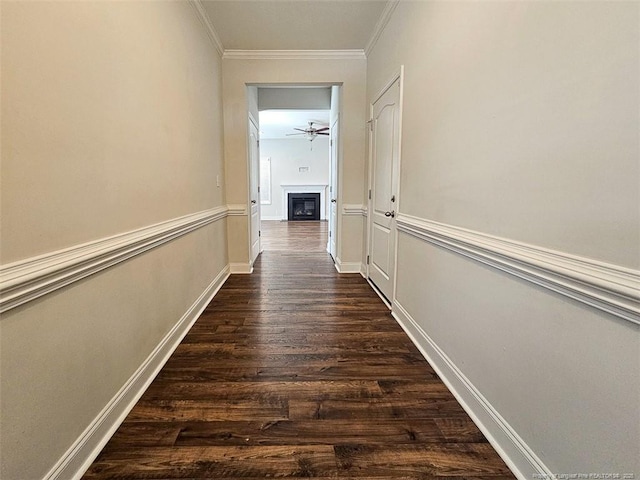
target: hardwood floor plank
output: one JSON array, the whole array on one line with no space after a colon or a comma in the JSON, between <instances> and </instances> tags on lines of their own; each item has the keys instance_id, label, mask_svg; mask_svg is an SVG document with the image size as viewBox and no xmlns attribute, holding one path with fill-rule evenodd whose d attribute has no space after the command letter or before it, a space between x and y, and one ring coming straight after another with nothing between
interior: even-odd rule
<instances>
[{"instance_id":1,"label":"hardwood floor plank","mask_svg":"<svg viewBox=\"0 0 640 480\"><path fill-rule=\"evenodd\" d=\"M420 443L427 442L444 442L445 438L433 420L428 419L401 421L378 421L374 422L361 420L315 421L277 421L268 423L246 422L200 422L185 424L176 439L176 445L279 445L293 442L297 445L328 444L341 443L386 444Z\"/></svg>"},{"instance_id":2,"label":"hardwood floor plank","mask_svg":"<svg viewBox=\"0 0 640 480\"><path fill-rule=\"evenodd\" d=\"M451 444L435 444L383 446L375 445L340 445L335 447L336 455L338 459L340 472L359 477L410 475L418 474L440 476L504 476L510 474L509 470L493 449L488 443L459 443Z\"/></svg>"},{"instance_id":3,"label":"hardwood floor plank","mask_svg":"<svg viewBox=\"0 0 640 480\"><path fill-rule=\"evenodd\" d=\"M344 419L360 417L391 420L399 418L406 419L413 418L466 417L467 415L454 398L442 399L403 399L391 400L386 398L380 399L373 398L364 400L356 399L343 399L335 400L331 399L307 400L291 399L289 403L289 418L294 420L311 419Z\"/></svg>"},{"instance_id":4,"label":"hardwood floor plank","mask_svg":"<svg viewBox=\"0 0 640 480\"><path fill-rule=\"evenodd\" d=\"M265 397L304 398L377 398L382 396L382 392L376 380L358 380L346 379L337 381L333 380L327 381L318 380L310 381L270 381L254 382L250 381L212 382L164 382L158 381L154 382L141 398L140 403L161 401L168 398L177 398L185 400L229 400L258 399Z\"/></svg>"},{"instance_id":5,"label":"hardwood floor plank","mask_svg":"<svg viewBox=\"0 0 640 480\"><path fill-rule=\"evenodd\" d=\"M85 479L196 479L229 478L248 480L272 477L340 479L513 479L508 469L360 274L339 275L326 251L326 222L312 222L294 225L273 221L262 226L266 249L256 261L252 275L231 275L86 473ZM303 252L305 245L316 251Z\"/></svg>"},{"instance_id":6,"label":"hardwood floor plank","mask_svg":"<svg viewBox=\"0 0 640 480\"><path fill-rule=\"evenodd\" d=\"M218 402L214 400L159 400L151 402L140 401L128 415L127 420L132 421L209 421L232 420L259 420L270 421L288 419L288 402L284 397L263 395L258 399L231 400L224 402Z\"/></svg>"},{"instance_id":7,"label":"hardwood floor plank","mask_svg":"<svg viewBox=\"0 0 640 480\"><path fill-rule=\"evenodd\" d=\"M162 447L128 450L116 450L104 455L89 470L84 478L93 479L131 478L132 467L141 474L137 478L155 479L178 478L216 478L315 477L320 476L335 477L336 471L335 455L332 446L318 445L316 446L222 446L186 446L178 448Z\"/></svg>"}]
</instances>

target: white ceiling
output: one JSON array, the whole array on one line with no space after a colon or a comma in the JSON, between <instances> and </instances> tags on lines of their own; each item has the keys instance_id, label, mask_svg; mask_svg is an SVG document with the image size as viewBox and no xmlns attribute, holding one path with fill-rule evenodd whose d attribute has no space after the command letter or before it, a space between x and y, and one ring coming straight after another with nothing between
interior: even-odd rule
<instances>
[{"instance_id":1,"label":"white ceiling","mask_svg":"<svg viewBox=\"0 0 640 480\"><path fill-rule=\"evenodd\" d=\"M305 139L305 135L287 136L287 134L296 133L295 128L299 128L304 129L308 127L308 121L314 121L314 127L319 128L329 125L329 110L265 110L259 112L260 136L261 139Z\"/></svg>"},{"instance_id":2,"label":"white ceiling","mask_svg":"<svg viewBox=\"0 0 640 480\"><path fill-rule=\"evenodd\" d=\"M336 50L365 49L386 6L387 0L233 0L203 0L202 4L225 49L254 50Z\"/></svg>"}]
</instances>

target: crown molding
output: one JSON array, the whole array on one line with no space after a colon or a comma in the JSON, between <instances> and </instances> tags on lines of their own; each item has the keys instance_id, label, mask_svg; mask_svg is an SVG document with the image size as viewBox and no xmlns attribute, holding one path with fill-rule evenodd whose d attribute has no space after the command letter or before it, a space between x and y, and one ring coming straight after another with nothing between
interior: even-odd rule
<instances>
[{"instance_id":1,"label":"crown molding","mask_svg":"<svg viewBox=\"0 0 640 480\"><path fill-rule=\"evenodd\" d=\"M207 13L202 4L202 0L190 0L189 3L193 8L197 16L203 25L211 41L215 47L221 57L224 53L224 48L222 43Z\"/></svg>"},{"instance_id":2,"label":"crown molding","mask_svg":"<svg viewBox=\"0 0 640 480\"><path fill-rule=\"evenodd\" d=\"M345 50L230 50L225 50L222 58L232 60L365 60L366 56L364 50L359 49Z\"/></svg>"},{"instance_id":3,"label":"crown molding","mask_svg":"<svg viewBox=\"0 0 640 480\"><path fill-rule=\"evenodd\" d=\"M384 29L388 23L400 0L389 0L386 5L384 9L364 50L365 55L368 56L374 47L382 33Z\"/></svg>"},{"instance_id":4,"label":"crown molding","mask_svg":"<svg viewBox=\"0 0 640 480\"><path fill-rule=\"evenodd\" d=\"M562 252L440 223L400 213L395 219L399 231L485 264L631 322L640 325L640 271Z\"/></svg>"}]
</instances>

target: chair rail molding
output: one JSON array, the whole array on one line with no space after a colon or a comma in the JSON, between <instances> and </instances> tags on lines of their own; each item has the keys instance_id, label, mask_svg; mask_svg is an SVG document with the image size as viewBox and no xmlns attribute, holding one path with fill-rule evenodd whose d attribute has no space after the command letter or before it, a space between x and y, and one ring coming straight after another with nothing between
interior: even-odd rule
<instances>
[{"instance_id":1,"label":"chair rail molding","mask_svg":"<svg viewBox=\"0 0 640 480\"><path fill-rule=\"evenodd\" d=\"M56 251L18 261L0 267L0 314L59 289L191 232L227 216L229 210L227 206L220 206L149 226Z\"/></svg>"},{"instance_id":2,"label":"chair rail molding","mask_svg":"<svg viewBox=\"0 0 640 480\"><path fill-rule=\"evenodd\" d=\"M230 216L247 216L247 205L243 204L230 204L226 206L228 211L227 215Z\"/></svg>"},{"instance_id":3,"label":"chair rail molding","mask_svg":"<svg viewBox=\"0 0 640 480\"><path fill-rule=\"evenodd\" d=\"M562 252L440 223L399 213L397 217L397 226L399 231L501 270L636 324L640 324L640 271Z\"/></svg>"},{"instance_id":4,"label":"chair rail molding","mask_svg":"<svg viewBox=\"0 0 640 480\"><path fill-rule=\"evenodd\" d=\"M361 204L342 204L342 211L343 215L365 216L367 216L367 207Z\"/></svg>"}]
</instances>

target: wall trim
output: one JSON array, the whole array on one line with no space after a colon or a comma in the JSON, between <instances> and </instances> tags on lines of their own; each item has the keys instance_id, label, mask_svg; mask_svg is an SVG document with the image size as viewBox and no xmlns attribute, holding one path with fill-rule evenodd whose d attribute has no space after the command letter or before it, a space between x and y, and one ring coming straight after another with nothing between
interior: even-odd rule
<instances>
[{"instance_id":1,"label":"wall trim","mask_svg":"<svg viewBox=\"0 0 640 480\"><path fill-rule=\"evenodd\" d=\"M342 214L346 216L352 216L350 215L361 216L367 216L367 207L361 204L342 204Z\"/></svg>"},{"instance_id":2,"label":"wall trim","mask_svg":"<svg viewBox=\"0 0 640 480\"><path fill-rule=\"evenodd\" d=\"M160 342L143 363L102 410L44 478L44 480L80 479L117 429L156 376L201 314L228 278L231 271L228 264L206 288L175 325Z\"/></svg>"},{"instance_id":3,"label":"wall trim","mask_svg":"<svg viewBox=\"0 0 640 480\"><path fill-rule=\"evenodd\" d=\"M233 274L249 274L253 273L253 267L251 264L247 263L230 263L230 273Z\"/></svg>"},{"instance_id":4,"label":"wall trim","mask_svg":"<svg viewBox=\"0 0 640 480\"><path fill-rule=\"evenodd\" d=\"M394 299L392 314L397 321L465 410L480 429L499 455L519 480L529 480L533 478L554 478L553 474L511 426L498 412L427 333L418 324L398 301Z\"/></svg>"},{"instance_id":5,"label":"wall trim","mask_svg":"<svg viewBox=\"0 0 640 480\"><path fill-rule=\"evenodd\" d=\"M0 267L0 314L101 271L182 236L225 217L228 211L227 206L221 206L123 233L11 263Z\"/></svg>"},{"instance_id":6,"label":"wall trim","mask_svg":"<svg viewBox=\"0 0 640 480\"><path fill-rule=\"evenodd\" d=\"M228 211L227 215L230 216L247 216L247 208L246 204L228 204L227 207Z\"/></svg>"},{"instance_id":7,"label":"wall trim","mask_svg":"<svg viewBox=\"0 0 640 480\"><path fill-rule=\"evenodd\" d=\"M364 50L360 49L342 50L252 50L226 49L222 58L226 60L309 60L366 60L366 56Z\"/></svg>"},{"instance_id":8,"label":"wall trim","mask_svg":"<svg viewBox=\"0 0 640 480\"><path fill-rule=\"evenodd\" d=\"M397 226L399 231L493 267L633 323L640 324L640 271L515 241L399 213L397 217Z\"/></svg>"},{"instance_id":9,"label":"wall trim","mask_svg":"<svg viewBox=\"0 0 640 480\"><path fill-rule=\"evenodd\" d=\"M365 47L364 51L366 56L370 56L369 55L382 34L392 15L396 8L399 3L399 0L389 0L386 5L379 19L375 26L372 34Z\"/></svg>"},{"instance_id":10,"label":"wall trim","mask_svg":"<svg viewBox=\"0 0 640 480\"><path fill-rule=\"evenodd\" d=\"M334 265L336 269L339 273L360 273L362 268L361 262L342 262L340 258L336 257Z\"/></svg>"},{"instance_id":11,"label":"wall trim","mask_svg":"<svg viewBox=\"0 0 640 480\"><path fill-rule=\"evenodd\" d=\"M194 9L197 16L202 23L212 43L218 52L221 57L224 53L224 48L222 43L207 13L202 4L202 0L190 0L189 2Z\"/></svg>"}]
</instances>

